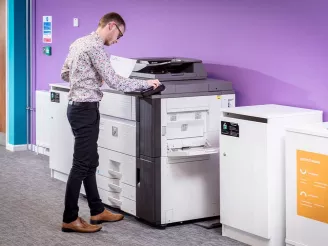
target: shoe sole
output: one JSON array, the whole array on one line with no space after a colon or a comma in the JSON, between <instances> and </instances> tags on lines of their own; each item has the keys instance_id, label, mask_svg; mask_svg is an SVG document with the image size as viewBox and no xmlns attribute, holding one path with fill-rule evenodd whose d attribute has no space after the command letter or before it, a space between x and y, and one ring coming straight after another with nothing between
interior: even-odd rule
<instances>
[{"instance_id":1,"label":"shoe sole","mask_svg":"<svg viewBox=\"0 0 328 246\"><path fill-rule=\"evenodd\" d=\"M124 217L118 220L111 221L105 220L90 220L90 224L95 225L104 223L108 223L111 222L109 223L117 222L123 220Z\"/></svg>"},{"instance_id":2,"label":"shoe sole","mask_svg":"<svg viewBox=\"0 0 328 246\"><path fill-rule=\"evenodd\" d=\"M92 233L100 231L102 228L97 229L99 230L93 231L76 231L72 229L66 228L62 228L62 230L61 228L62 232L68 232L69 234L69 232L84 233Z\"/></svg>"}]
</instances>

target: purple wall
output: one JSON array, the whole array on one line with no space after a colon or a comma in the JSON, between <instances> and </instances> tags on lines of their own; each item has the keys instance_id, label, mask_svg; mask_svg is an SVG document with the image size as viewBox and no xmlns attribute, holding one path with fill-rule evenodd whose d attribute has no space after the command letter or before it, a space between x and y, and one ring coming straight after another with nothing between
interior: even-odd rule
<instances>
[{"instance_id":1,"label":"purple wall","mask_svg":"<svg viewBox=\"0 0 328 246\"><path fill-rule=\"evenodd\" d=\"M150 56L182 56L202 59L206 66L210 77L221 78L232 81L237 94L237 105L245 105L275 103L325 110L325 120L328 120L328 108L327 99L328 85L327 81L328 33L326 26L328 19L326 11L328 4L323 0L307 0L295 1L277 0L273 1L253 0L208 0L198 1L176 0L172 1L130 0L36 0L35 25L36 29L35 58L36 71L34 84L36 89L48 89L48 83L60 82L60 70L68 51L68 47L75 39L96 29L99 18L107 12L114 11L119 12L127 21L127 32L118 45L108 48L108 53L127 57ZM53 15L53 33L52 56L48 57L42 54L42 15ZM73 27L73 17L79 18L81 25L77 28Z\"/></svg>"}]
</instances>

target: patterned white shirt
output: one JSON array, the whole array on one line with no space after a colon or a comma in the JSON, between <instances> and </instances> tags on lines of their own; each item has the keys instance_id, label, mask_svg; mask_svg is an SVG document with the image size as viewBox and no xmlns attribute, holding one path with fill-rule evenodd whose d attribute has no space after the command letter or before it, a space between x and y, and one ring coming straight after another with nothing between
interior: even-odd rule
<instances>
[{"instance_id":1,"label":"patterned white shirt","mask_svg":"<svg viewBox=\"0 0 328 246\"><path fill-rule=\"evenodd\" d=\"M110 63L109 57L104 48L103 42L100 36L95 31L89 35L78 39L72 43L69 49L69 53L65 61L61 71L61 78L70 84L70 91L68 96L69 100L80 102L96 102L101 101L103 94L100 88L103 81L110 87L119 91L128 92L148 88L149 86L145 80L131 79L124 78L116 74Z\"/></svg>"}]
</instances>

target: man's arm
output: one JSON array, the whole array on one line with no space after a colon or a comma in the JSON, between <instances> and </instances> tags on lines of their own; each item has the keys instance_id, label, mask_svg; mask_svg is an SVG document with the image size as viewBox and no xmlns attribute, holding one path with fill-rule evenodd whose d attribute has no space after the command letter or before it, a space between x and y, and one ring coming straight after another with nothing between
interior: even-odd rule
<instances>
[{"instance_id":1,"label":"man's arm","mask_svg":"<svg viewBox=\"0 0 328 246\"><path fill-rule=\"evenodd\" d=\"M146 80L132 79L122 77L116 74L110 63L110 60L108 56L103 47L93 47L93 49L89 51L89 56L95 68L108 86L117 90L125 92L129 92L141 89L145 89L149 87L149 86Z\"/></svg>"},{"instance_id":2,"label":"man's arm","mask_svg":"<svg viewBox=\"0 0 328 246\"><path fill-rule=\"evenodd\" d=\"M65 60L65 61L61 70L61 77L64 81L69 82L70 82L69 77L69 71L68 60L68 56Z\"/></svg>"}]
</instances>

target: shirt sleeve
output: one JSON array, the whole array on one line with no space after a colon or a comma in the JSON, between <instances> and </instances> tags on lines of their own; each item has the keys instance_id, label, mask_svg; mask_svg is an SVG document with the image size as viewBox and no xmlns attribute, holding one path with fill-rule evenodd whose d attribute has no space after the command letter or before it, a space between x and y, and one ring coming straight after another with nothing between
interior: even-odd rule
<instances>
[{"instance_id":1,"label":"shirt sleeve","mask_svg":"<svg viewBox=\"0 0 328 246\"><path fill-rule=\"evenodd\" d=\"M68 56L65 60L65 61L61 70L61 76L62 80L67 81L65 82L70 82L69 77L69 72L70 70L68 64Z\"/></svg>"},{"instance_id":2,"label":"shirt sleeve","mask_svg":"<svg viewBox=\"0 0 328 246\"><path fill-rule=\"evenodd\" d=\"M105 82L108 86L115 89L119 91L128 92L149 88L148 82L144 80L125 78L117 75L111 65L110 60L108 55L105 51L103 47L99 47L95 46L89 52L89 56L95 68Z\"/></svg>"}]
</instances>

